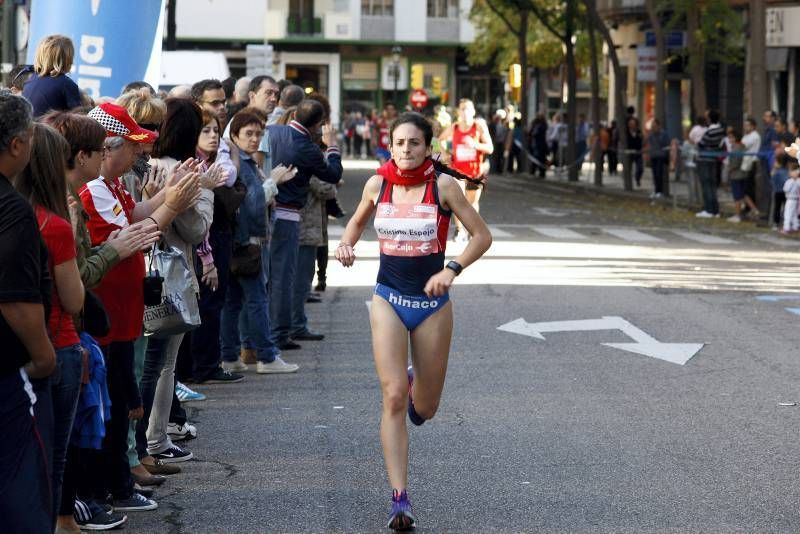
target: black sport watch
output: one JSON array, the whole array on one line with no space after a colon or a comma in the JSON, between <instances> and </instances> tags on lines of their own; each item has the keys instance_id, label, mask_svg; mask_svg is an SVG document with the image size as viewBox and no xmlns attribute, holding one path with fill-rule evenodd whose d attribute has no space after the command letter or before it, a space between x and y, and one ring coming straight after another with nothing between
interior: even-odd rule
<instances>
[{"instance_id":1,"label":"black sport watch","mask_svg":"<svg viewBox=\"0 0 800 534\"><path fill-rule=\"evenodd\" d=\"M456 276L457 276L462 273L463 267L457 262L452 260L447 263L445 267L455 272Z\"/></svg>"}]
</instances>

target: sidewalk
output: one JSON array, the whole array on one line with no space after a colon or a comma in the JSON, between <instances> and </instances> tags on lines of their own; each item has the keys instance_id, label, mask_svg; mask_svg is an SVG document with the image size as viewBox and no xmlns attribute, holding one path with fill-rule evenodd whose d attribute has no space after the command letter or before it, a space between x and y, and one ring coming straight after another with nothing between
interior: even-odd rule
<instances>
[{"instance_id":1,"label":"sidewalk","mask_svg":"<svg viewBox=\"0 0 800 534\"><path fill-rule=\"evenodd\" d=\"M597 193L646 201L688 210L695 212L702 210L701 204L692 204L689 200L689 191L685 176L679 181L675 181L675 172L671 170L668 174L670 196L650 200L650 196L654 191L651 169L645 168L640 187L635 185L633 191L625 191L621 163L617 175L610 175L605 169L603 175L603 186L594 185L594 164L586 162L583 166L578 182L569 182L567 171L561 172L552 168L547 171L544 183L556 183L570 187L596 191ZM734 204L729 187L724 182L717 191L720 208L723 217L735 214Z\"/></svg>"}]
</instances>

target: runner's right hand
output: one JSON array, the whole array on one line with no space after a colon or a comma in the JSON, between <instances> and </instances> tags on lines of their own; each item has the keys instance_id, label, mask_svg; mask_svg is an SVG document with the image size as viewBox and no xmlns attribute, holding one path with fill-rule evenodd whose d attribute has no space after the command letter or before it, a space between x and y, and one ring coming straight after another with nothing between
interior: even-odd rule
<instances>
[{"instance_id":1,"label":"runner's right hand","mask_svg":"<svg viewBox=\"0 0 800 534\"><path fill-rule=\"evenodd\" d=\"M337 247L335 251L335 258L345 267L349 267L353 265L356 258L353 247L350 244L340 243Z\"/></svg>"}]
</instances>

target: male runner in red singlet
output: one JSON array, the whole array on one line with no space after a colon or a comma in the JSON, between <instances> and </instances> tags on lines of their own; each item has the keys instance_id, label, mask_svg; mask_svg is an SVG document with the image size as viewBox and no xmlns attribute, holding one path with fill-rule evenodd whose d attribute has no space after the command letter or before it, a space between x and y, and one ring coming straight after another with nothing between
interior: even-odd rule
<instances>
[{"instance_id":1,"label":"male runner in red singlet","mask_svg":"<svg viewBox=\"0 0 800 534\"><path fill-rule=\"evenodd\" d=\"M376 156L381 166L391 159L390 146L390 128L392 123L397 117L397 111L394 103L388 101L384 106L382 114L376 125L377 129L376 151Z\"/></svg>"},{"instance_id":2,"label":"male runner in red singlet","mask_svg":"<svg viewBox=\"0 0 800 534\"><path fill-rule=\"evenodd\" d=\"M451 153L451 167L471 178L484 177L488 172L487 159L484 163L485 156L493 153L493 145L487 124L483 119L477 118L474 103L468 99L460 99L458 109L458 120L443 131L439 137L439 141L450 141ZM466 198L476 211L479 211L479 202L482 190L480 185L469 182L459 182L465 192ZM454 239L458 242L466 242L469 237L460 220L456 219L457 229Z\"/></svg>"}]
</instances>

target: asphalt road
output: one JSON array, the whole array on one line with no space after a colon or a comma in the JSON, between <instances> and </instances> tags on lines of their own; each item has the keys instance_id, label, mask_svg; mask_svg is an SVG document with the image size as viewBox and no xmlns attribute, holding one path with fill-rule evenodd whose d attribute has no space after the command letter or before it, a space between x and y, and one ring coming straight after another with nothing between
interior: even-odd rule
<instances>
[{"instance_id":1,"label":"asphalt road","mask_svg":"<svg viewBox=\"0 0 800 534\"><path fill-rule=\"evenodd\" d=\"M410 493L421 532L795 532L800 530L800 505L798 426L800 407L779 404L800 402L800 359L798 355L800 293L799 242L749 224L699 220L665 206L589 193L514 177L493 177L481 210L495 233L495 244L485 258L462 274L452 292L457 324L440 414L422 427L411 429ZM302 365L298 374L282 376L249 375L240 385L198 386L210 400L186 405L200 437L187 445L196 457L158 491L159 510L130 514L128 532L213 533L384 532L390 494L379 445L380 392L372 363L367 308L378 265L374 234L368 231L357 248L357 268L346 271L332 262L323 303L307 305L313 329L328 335L323 342L304 342L302 350L284 353L284 359ZM704 344L684 366L605 344L633 344L629 330L605 329L574 331L583 320L619 317L651 338L656 354L667 343ZM341 204L352 212L369 169L348 169ZM497 329L513 321L527 325L520 334ZM540 323L567 322L544 332ZM341 227L337 221L330 230L333 244Z\"/></svg>"}]
</instances>

